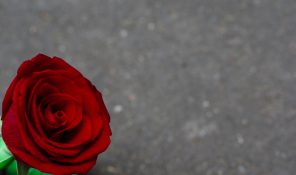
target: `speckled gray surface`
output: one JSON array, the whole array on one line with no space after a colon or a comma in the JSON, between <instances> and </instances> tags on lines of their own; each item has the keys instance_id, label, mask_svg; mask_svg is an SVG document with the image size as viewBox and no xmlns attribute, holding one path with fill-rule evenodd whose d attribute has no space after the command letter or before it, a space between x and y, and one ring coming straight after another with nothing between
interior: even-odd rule
<instances>
[{"instance_id":1,"label":"speckled gray surface","mask_svg":"<svg viewBox=\"0 0 296 175\"><path fill-rule=\"evenodd\" d=\"M101 90L112 117L113 134L111 147L98 159L97 165L89 175L245 175L294 175L296 171L296 22L296 1L292 0L281 1L277 0L111 0L0 0L0 74L1 100L19 64L39 52L62 57L76 67Z\"/></svg>"}]
</instances>

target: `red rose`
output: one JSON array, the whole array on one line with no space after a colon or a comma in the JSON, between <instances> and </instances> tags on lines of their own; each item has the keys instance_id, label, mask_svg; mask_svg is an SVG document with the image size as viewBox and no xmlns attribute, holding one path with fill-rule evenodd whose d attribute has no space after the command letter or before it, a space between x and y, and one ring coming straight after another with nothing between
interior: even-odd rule
<instances>
[{"instance_id":1,"label":"red rose","mask_svg":"<svg viewBox=\"0 0 296 175\"><path fill-rule=\"evenodd\" d=\"M40 54L30 60L24 62L18 70L17 75L12 82L5 95L2 108L2 122L3 120L2 132L3 140L16 159L23 162L29 166L37 169L43 172L57 175L80 174L85 174L95 165L98 154L104 151L110 143L111 130L109 124L110 120L108 112L104 104L101 94L81 73L61 59L56 57L52 58Z\"/></svg>"}]
</instances>

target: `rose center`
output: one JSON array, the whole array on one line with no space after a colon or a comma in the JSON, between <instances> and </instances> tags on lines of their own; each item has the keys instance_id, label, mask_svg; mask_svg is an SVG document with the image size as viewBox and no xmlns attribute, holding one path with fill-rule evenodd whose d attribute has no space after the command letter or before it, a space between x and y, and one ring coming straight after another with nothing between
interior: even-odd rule
<instances>
[{"instance_id":1,"label":"rose center","mask_svg":"<svg viewBox=\"0 0 296 175\"><path fill-rule=\"evenodd\" d=\"M65 120L65 113L62 111L58 111L54 113L54 117L55 121L59 123L63 123Z\"/></svg>"},{"instance_id":2,"label":"rose center","mask_svg":"<svg viewBox=\"0 0 296 175\"><path fill-rule=\"evenodd\" d=\"M54 104L55 105L50 105L45 109L44 113L47 120L54 128L59 127L65 124L65 122L67 119L67 115L62 106L61 106Z\"/></svg>"}]
</instances>

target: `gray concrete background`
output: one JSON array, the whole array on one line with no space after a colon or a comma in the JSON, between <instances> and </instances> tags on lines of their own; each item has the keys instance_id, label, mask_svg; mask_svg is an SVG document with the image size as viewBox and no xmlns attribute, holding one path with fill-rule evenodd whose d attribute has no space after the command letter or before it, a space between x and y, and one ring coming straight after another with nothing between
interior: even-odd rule
<instances>
[{"instance_id":1,"label":"gray concrete background","mask_svg":"<svg viewBox=\"0 0 296 175\"><path fill-rule=\"evenodd\" d=\"M96 167L88 174L93 175L224 175L294 175L296 171L296 28L296 1L290 0L142 0L0 0L0 74L1 100L19 64L39 52L62 57L76 67L101 90L112 117L112 124L113 133L111 146L99 159Z\"/></svg>"}]
</instances>

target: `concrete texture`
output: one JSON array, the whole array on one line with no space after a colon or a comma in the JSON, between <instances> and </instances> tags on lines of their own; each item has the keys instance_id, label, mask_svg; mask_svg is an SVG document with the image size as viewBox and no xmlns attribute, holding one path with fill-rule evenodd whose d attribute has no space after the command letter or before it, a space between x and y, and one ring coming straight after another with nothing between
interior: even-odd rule
<instances>
[{"instance_id":1,"label":"concrete texture","mask_svg":"<svg viewBox=\"0 0 296 175\"><path fill-rule=\"evenodd\" d=\"M1 100L19 64L39 52L62 57L76 67L101 90L112 117L113 138L110 148L99 158L96 167L88 174L93 175L273 175L294 175L296 171L296 25L296 1L292 0L281 1L277 0L102 0L0 0L0 74Z\"/></svg>"}]
</instances>

